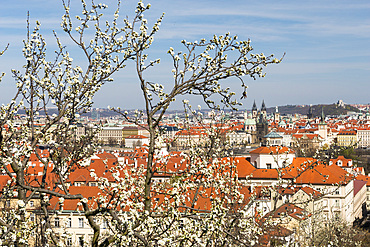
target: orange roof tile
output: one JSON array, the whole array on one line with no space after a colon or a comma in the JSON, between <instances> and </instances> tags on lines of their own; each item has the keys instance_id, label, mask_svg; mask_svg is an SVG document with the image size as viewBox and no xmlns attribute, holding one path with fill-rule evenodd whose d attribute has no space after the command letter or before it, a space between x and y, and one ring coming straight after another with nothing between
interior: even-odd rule
<instances>
[{"instance_id":1,"label":"orange roof tile","mask_svg":"<svg viewBox=\"0 0 370 247\"><path fill-rule=\"evenodd\" d=\"M291 165L283 169L289 174L295 177L295 183L300 184L346 184L354 178L354 177L343 169L338 166L334 164L329 166L316 161L315 159L311 159L300 157L294 159Z\"/></svg>"},{"instance_id":2,"label":"orange roof tile","mask_svg":"<svg viewBox=\"0 0 370 247\"><path fill-rule=\"evenodd\" d=\"M262 146L258 148L249 152L252 154L277 154L290 153L290 154L294 153L294 150L287 148L289 147L276 146L270 147Z\"/></svg>"},{"instance_id":3,"label":"orange roof tile","mask_svg":"<svg viewBox=\"0 0 370 247\"><path fill-rule=\"evenodd\" d=\"M361 180L367 182L367 186L369 186L370 188L370 176L360 174L356 176L356 179Z\"/></svg>"}]
</instances>

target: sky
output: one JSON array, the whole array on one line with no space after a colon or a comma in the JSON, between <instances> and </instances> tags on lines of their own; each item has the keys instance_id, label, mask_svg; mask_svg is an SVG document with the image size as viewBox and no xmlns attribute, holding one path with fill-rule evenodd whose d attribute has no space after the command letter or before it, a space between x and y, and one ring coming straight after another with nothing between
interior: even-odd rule
<instances>
[{"instance_id":1,"label":"sky","mask_svg":"<svg viewBox=\"0 0 370 247\"><path fill-rule=\"evenodd\" d=\"M268 67L266 77L255 80L246 78L248 89L248 98L242 100L243 108L251 109L254 99L259 106L263 99L267 106L302 104L326 104L335 103L340 99L347 103L370 104L370 1L364 0L310 0L306 1L286 0L265 0L261 1L239 0L155 0L143 2L153 5L145 17L151 25L164 11L165 15L160 31L156 34L153 45L148 52L151 58L161 58L161 65L145 74L147 79L168 85L172 82L171 65L167 51L170 46L181 51L180 41L184 39L190 41L212 38L214 34L221 35L229 32L243 40L251 39L255 53L273 54L277 57L285 56L282 63ZM7 73L0 85L0 104L9 102L15 91L15 84L10 72L12 68L21 70L24 63L22 52L22 40L26 38L26 27L27 11L29 11L31 24L37 20L41 21L41 31L48 44L48 53L52 55L55 48L52 30L60 34L64 43L71 52L74 62L84 64L84 60L70 41L63 37L60 22L63 11L61 0L18 0L16 1L2 1L0 11L0 48L5 47L8 42L10 47L0 59L0 71ZM132 66L128 65L126 69L114 76L115 82L105 84L94 99L94 107L118 106L125 109L143 108L143 102L137 78ZM136 1L123 1L121 11L124 16L133 17ZM231 80L226 83L239 95L238 82ZM80 6L79 1L72 0L72 13L78 13ZM111 0L102 2L114 9L116 1ZM201 98L191 98L192 104L201 104ZM179 101L173 108L180 107ZM111 16L109 10L105 16Z\"/></svg>"}]
</instances>

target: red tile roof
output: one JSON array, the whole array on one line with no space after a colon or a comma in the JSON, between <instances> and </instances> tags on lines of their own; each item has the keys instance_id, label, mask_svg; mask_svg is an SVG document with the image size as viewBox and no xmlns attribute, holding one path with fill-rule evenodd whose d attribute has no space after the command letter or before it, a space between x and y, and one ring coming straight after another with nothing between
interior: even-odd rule
<instances>
[{"instance_id":1,"label":"red tile roof","mask_svg":"<svg viewBox=\"0 0 370 247\"><path fill-rule=\"evenodd\" d=\"M361 175L357 175L356 178L357 180L361 180L367 182L367 186L370 187L370 176L359 174Z\"/></svg>"},{"instance_id":2,"label":"red tile roof","mask_svg":"<svg viewBox=\"0 0 370 247\"><path fill-rule=\"evenodd\" d=\"M329 166L323 164L312 158L297 157L293 160L292 164L287 167L283 169L289 174L295 177L295 183L300 184L346 184L354 178L353 176L343 169L338 166L334 164Z\"/></svg>"},{"instance_id":3,"label":"red tile roof","mask_svg":"<svg viewBox=\"0 0 370 247\"><path fill-rule=\"evenodd\" d=\"M339 156L335 159L330 159L330 162L331 160L333 164L337 164L338 161L342 161L342 165L339 166L345 167L349 167L349 162L353 160L351 159L347 159L343 156Z\"/></svg>"},{"instance_id":4,"label":"red tile roof","mask_svg":"<svg viewBox=\"0 0 370 247\"><path fill-rule=\"evenodd\" d=\"M258 148L249 152L252 154L277 154L290 153L290 154L294 153L294 150L290 149L287 147L276 146L270 147L262 146Z\"/></svg>"},{"instance_id":5,"label":"red tile roof","mask_svg":"<svg viewBox=\"0 0 370 247\"><path fill-rule=\"evenodd\" d=\"M307 194L313 197L313 198L317 198L322 196L322 194L318 191L310 187L304 186L306 187L303 187L299 188Z\"/></svg>"},{"instance_id":6,"label":"red tile roof","mask_svg":"<svg viewBox=\"0 0 370 247\"><path fill-rule=\"evenodd\" d=\"M127 139L148 139L148 137L143 135L131 135L127 137L125 138Z\"/></svg>"}]
</instances>

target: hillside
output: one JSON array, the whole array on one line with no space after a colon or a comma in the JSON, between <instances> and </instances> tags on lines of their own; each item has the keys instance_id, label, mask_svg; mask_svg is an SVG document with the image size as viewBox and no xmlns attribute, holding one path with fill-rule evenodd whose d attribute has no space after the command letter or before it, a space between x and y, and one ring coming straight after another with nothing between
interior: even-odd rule
<instances>
[{"instance_id":1,"label":"hillside","mask_svg":"<svg viewBox=\"0 0 370 247\"><path fill-rule=\"evenodd\" d=\"M327 115L345 115L350 111L355 112L359 112L360 111L356 108L349 105L345 105L344 107L340 107L336 104L332 104L326 105L320 104L318 105L313 105L311 106L313 110L313 116L321 116L321 112L323 107L324 114ZM301 106L303 105L288 105L284 106L279 106L279 111L281 115L286 115L291 114L289 115L298 114L307 115L309 110L309 106L307 105ZM272 108L267 108L267 113L271 113L275 112L275 107L270 107Z\"/></svg>"}]
</instances>

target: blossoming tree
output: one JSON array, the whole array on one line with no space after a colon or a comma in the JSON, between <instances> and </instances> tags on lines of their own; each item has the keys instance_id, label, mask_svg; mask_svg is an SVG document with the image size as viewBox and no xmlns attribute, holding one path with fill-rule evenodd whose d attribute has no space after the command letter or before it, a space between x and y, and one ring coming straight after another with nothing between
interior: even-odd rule
<instances>
[{"instance_id":1,"label":"blossoming tree","mask_svg":"<svg viewBox=\"0 0 370 247\"><path fill-rule=\"evenodd\" d=\"M254 79L264 76L263 67L282 61L272 55L254 54L250 41L241 41L235 36L228 34L192 42L182 41L185 52L178 52L171 48L167 51L173 62L173 85L169 88L146 79L146 73L161 60L147 61L149 49L162 21L163 15L150 27L144 15L151 5L138 2L133 19L120 17L120 1L111 21L105 21L102 12L108 7L103 4L87 3L82 0L82 14L73 20L68 3L63 2L65 13L62 18L61 28L82 52L87 62L84 67L75 65L71 56L54 32L58 47L55 58L49 62L44 37L39 33L40 23L36 22L35 28L31 29L29 24L23 51L25 63L21 70L11 70L16 82L17 92L10 103L0 108L0 161L1 171L8 179L1 196L3 201L16 198L16 204L0 214L0 238L5 245L27 246L26 240L31 236L42 245L63 244L63 240L53 232L51 222L50 199L58 197L61 207L65 200L79 200L80 209L93 231L91 246L127 245L134 246L171 245L207 245L254 244L260 230L255 220L247 216L248 202L244 196L243 188L237 178L236 161L228 157L228 147L220 140L217 128L208 128L209 139L206 144L192 147L189 152L182 154L182 163L187 164L182 171L174 173L165 169L169 158L159 154L161 139L159 126L166 111L177 97L183 95L199 95L210 108L219 109L223 106L234 108L239 104L230 89L223 86L225 79L238 78L241 84L242 97L246 96L247 87L244 81L247 76ZM146 109L137 112L136 118L130 118L126 112L116 108L127 120L137 123L141 115L146 117L145 127L149 131L150 139L146 164L134 170L121 163L111 170L116 183L110 184L105 179L94 176L102 193L96 200L98 206L94 207L80 194L71 194L66 182L74 169L82 166L95 150L93 139L97 131L93 130L76 139L76 131L80 114L86 113L92 105L95 93L118 71L125 68L128 62L134 62ZM38 201L40 224L31 224L31 215L27 214L27 203L36 197ZM108 218L110 231L101 234L100 226L95 220L99 217ZM166 183L154 183L154 174L162 174L170 178ZM32 170L32 162L41 162L43 168L39 171ZM196 207L199 200L208 200L209 206L205 208ZM45 125L36 125L39 115L44 115ZM43 146L49 151L47 157L40 151ZM24 111L26 118L19 119L19 111ZM92 28L94 35L87 34ZM50 105L57 109L51 111Z\"/></svg>"}]
</instances>

